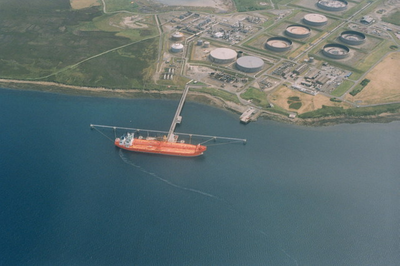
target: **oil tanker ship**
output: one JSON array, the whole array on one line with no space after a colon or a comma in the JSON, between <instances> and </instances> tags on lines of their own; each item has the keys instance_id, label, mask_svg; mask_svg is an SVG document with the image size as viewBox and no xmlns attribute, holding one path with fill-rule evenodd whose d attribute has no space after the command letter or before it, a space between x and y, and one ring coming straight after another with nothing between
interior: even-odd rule
<instances>
[{"instance_id":1,"label":"oil tanker ship","mask_svg":"<svg viewBox=\"0 0 400 266\"><path fill-rule=\"evenodd\" d=\"M130 132L126 133L118 138L115 135L114 143L116 147L126 150L135 152L155 154L189 157L194 157L202 155L207 150L207 146L201 145L212 140L216 141L218 139L234 142L241 142L246 143L246 139L220 137L205 135L182 133L175 134L174 132L176 125L181 123L182 118L180 115L185 99L189 89L189 85L186 85L180 102L177 109L170 128L169 132L163 131L120 127L101 125L96 125L92 124L90 125L92 129L101 128L112 128L115 134L117 129L129 130ZM167 134L163 137L154 137L149 135L144 137L138 133L143 132L161 134ZM192 140L192 137L196 137L204 139L209 139L199 144L191 144ZM189 143L186 144L184 140L178 140L178 135L189 137Z\"/></svg>"},{"instance_id":2,"label":"oil tanker ship","mask_svg":"<svg viewBox=\"0 0 400 266\"><path fill-rule=\"evenodd\" d=\"M120 137L115 139L115 145L120 148L125 150L146 153L158 154L191 157L202 155L204 151L206 151L207 147L199 144L196 145L192 144L187 144L182 141L177 142L177 135L174 141L168 141L166 137L161 140L154 137L150 137L144 138L141 136L135 138L134 133L128 133Z\"/></svg>"}]
</instances>

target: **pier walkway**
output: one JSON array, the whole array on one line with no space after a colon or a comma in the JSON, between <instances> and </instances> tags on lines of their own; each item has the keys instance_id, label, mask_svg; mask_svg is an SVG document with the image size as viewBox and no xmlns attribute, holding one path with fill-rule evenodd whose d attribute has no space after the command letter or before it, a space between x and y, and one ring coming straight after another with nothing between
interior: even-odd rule
<instances>
[{"instance_id":1,"label":"pier walkway","mask_svg":"<svg viewBox=\"0 0 400 266\"><path fill-rule=\"evenodd\" d=\"M178 124L181 122L182 118L180 115L182 109L188 93L189 89L189 85L187 84L186 84L180 101L174 117L172 123L168 132L167 140L170 142L173 142L175 137L174 132L177 124Z\"/></svg>"},{"instance_id":2,"label":"pier walkway","mask_svg":"<svg viewBox=\"0 0 400 266\"><path fill-rule=\"evenodd\" d=\"M90 124L91 129L102 128L108 128L113 129L115 134L117 129L128 130L138 132L145 132L160 133L167 134L166 140L170 142L176 142L176 140L174 132L177 124L181 123L182 118L180 115L188 93L190 87L189 84L192 80L186 84L184 89L174 117L172 123L168 132L164 131L133 128L124 127L120 127L104 125ZM191 139L193 137L203 138L207 138L208 140L200 144L203 144L212 140L216 141L217 139L221 140L230 141L229 143L240 142L246 143L247 141L246 139L234 138L216 136L206 135L193 134L183 133L176 133L180 135L187 136ZM222 143L225 144L227 143Z\"/></svg>"}]
</instances>

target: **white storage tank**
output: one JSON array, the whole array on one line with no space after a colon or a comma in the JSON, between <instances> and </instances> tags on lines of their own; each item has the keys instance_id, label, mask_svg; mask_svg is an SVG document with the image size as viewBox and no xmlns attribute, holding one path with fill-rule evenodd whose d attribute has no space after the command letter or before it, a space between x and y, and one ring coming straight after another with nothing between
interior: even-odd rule
<instances>
[{"instance_id":1,"label":"white storage tank","mask_svg":"<svg viewBox=\"0 0 400 266\"><path fill-rule=\"evenodd\" d=\"M210 52L210 60L213 62L220 64L227 64L233 62L237 57L237 52L232 49L226 48L217 48Z\"/></svg>"},{"instance_id":2,"label":"white storage tank","mask_svg":"<svg viewBox=\"0 0 400 266\"><path fill-rule=\"evenodd\" d=\"M347 9L348 3L347 1L343 0L320 0L317 2L317 6L322 9L324 10L336 12L339 11L343 11Z\"/></svg>"},{"instance_id":3,"label":"white storage tank","mask_svg":"<svg viewBox=\"0 0 400 266\"><path fill-rule=\"evenodd\" d=\"M262 70L264 66L264 62L261 58L254 56L243 56L238 59L236 63L236 67L241 71L248 73L252 73L257 72Z\"/></svg>"},{"instance_id":4,"label":"white storage tank","mask_svg":"<svg viewBox=\"0 0 400 266\"><path fill-rule=\"evenodd\" d=\"M173 33L171 38L173 39L171 40L178 41L182 41L184 37L184 35L180 32L176 32L174 33Z\"/></svg>"},{"instance_id":5,"label":"white storage tank","mask_svg":"<svg viewBox=\"0 0 400 266\"><path fill-rule=\"evenodd\" d=\"M179 43L175 43L171 45L171 52L176 53L182 52L184 47L183 44Z\"/></svg>"},{"instance_id":6,"label":"white storage tank","mask_svg":"<svg viewBox=\"0 0 400 266\"><path fill-rule=\"evenodd\" d=\"M318 27L326 25L328 21L327 17L325 15L312 13L310 14L306 14L303 19L303 21L304 23L312 26L316 26Z\"/></svg>"},{"instance_id":7,"label":"white storage tank","mask_svg":"<svg viewBox=\"0 0 400 266\"><path fill-rule=\"evenodd\" d=\"M309 27L301 25L293 24L295 25L290 25L286 28L285 33L287 36L298 39L309 37L311 33L311 29Z\"/></svg>"},{"instance_id":8,"label":"white storage tank","mask_svg":"<svg viewBox=\"0 0 400 266\"><path fill-rule=\"evenodd\" d=\"M292 47L292 42L290 39L282 37L273 37L268 39L265 45L266 48L272 51L277 52L284 52L289 51Z\"/></svg>"}]
</instances>

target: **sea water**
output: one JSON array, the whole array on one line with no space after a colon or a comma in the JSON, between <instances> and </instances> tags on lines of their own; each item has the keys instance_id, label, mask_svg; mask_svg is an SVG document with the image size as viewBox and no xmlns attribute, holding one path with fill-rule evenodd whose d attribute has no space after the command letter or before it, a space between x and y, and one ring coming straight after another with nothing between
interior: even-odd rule
<instances>
[{"instance_id":1,"label":"sea water","mask_svg":"<svg viewBox=\"0 0 400 266\"><path fill-rule=\"evenodd\" d=\"M118 149L113 145L114 131L105 129L102 133L89 128L90 123L161 130L167 131L179 101L167 100L121 99L80 97L46 93L1 89L0 94L1 125L0 144L0 265L386 265L399 265L400 180L399 141L400 123L340 125L314 128L289 125L263 120L245 125L239 124L238 115L205 105L187 102L182 113L183 121L176 131L200 134L246 138L247 144L218 145L212 141L203 157L184 158L132 153Z\"/></svg>"}]
</instances>

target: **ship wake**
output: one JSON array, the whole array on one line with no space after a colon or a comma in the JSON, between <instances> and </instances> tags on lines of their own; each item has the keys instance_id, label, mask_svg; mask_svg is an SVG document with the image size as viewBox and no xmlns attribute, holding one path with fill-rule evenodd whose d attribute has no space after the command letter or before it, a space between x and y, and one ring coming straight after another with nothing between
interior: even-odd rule
<instances>
[{"instance_id":1,"label":"ship wake","mask_svg":"<svg viewBox=\"0 0 400 266\"><path fill-rule=\"evenodd\" d=\"M187 191L195 193L226 203L229 203L223 199L219 197L203 191L181 186L161 177L158 175L154 173L149 171L138 165L133 162L126 157L122 150L121 151L120 149L119 154L122 160L126 163L134 167L142 172L151 176L167 184L168 185L178 189Z\"/></svg>"},{"instance_id":2,"label":"ship wake","mask_svg":"<svg viewBox=\"0 0 400 266\"><path fill-rule=\"evenodd\" d=\"M199 190L178 185L168 180L163 178L156 174L147 170L131 161L124 153L122 149L120 149L119 154L120 158L126 163L146 174L151 176L168 185L175 188L182 190L187 191L201 195L218 201L224 203L229 210L233 212L242 217L249 227L248 229L253 228L257 232L265 237L265 238L270 239L269 235L264 231L260 229L245 215L234 207L231 203L224 199L212 194ZM292 260L295 264L297 266L298 264L297 260L290 256L282 247L281 250L286 257Z\"/></svg>"}]
</instances>

